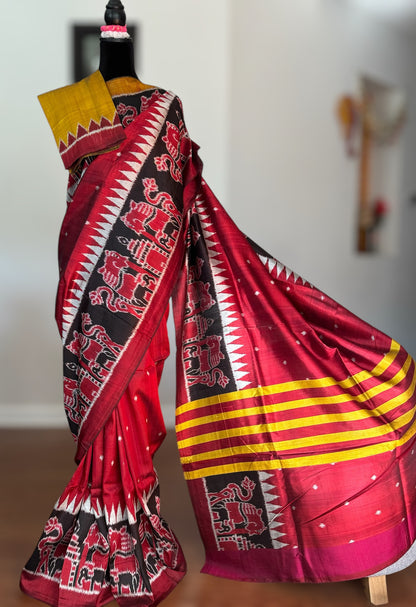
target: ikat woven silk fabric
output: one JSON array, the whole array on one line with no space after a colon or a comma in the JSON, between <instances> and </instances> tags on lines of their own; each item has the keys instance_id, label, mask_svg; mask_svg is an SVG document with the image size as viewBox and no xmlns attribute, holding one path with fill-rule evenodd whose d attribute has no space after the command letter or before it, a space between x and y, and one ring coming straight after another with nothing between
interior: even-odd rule
<instances>
[{"instance_id":1,"label":"ikat woven silk fabric","mask_svg":"<svg viewBox=\"0 0 416 607\"><path fill-rule=\"evenodd\" d=\"M186 572L184 558L174 534L160 515L158 481L151 461L165 434L156 388L167 352L166 311L171 297L175 322L177 355L177 434L180 457L206 553L204 572L240 580L322 582L356 578L374 574L406 554L416 538L415 363L399 344L360 319L256 245L238 229L202 178L202 164L185 126L181 103L175 95L158 88L129 88L124 78L111 85L95 74L99 89L97 105L112 103L124 134L116 149L110 140L105 154L84 147L72 165L68 187L68 206L61 230L59 254L60 276L56 313L64 349L64 402L69 424L77 445L77 470L56 505L22 577L22 590L53 605L103 605L114 596L120 605L157 605Z\"/></svg>"}]
</instances>

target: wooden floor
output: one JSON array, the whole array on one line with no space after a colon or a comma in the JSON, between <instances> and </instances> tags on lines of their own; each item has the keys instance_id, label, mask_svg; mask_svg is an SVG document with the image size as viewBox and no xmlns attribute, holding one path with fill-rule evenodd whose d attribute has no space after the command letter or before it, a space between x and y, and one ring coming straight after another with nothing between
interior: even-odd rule
<instances>
[{"instance_id":1,"label":"wooden floor","mask_svg":"<svg viewBox=\"0 0 416 607\"><path fill-rule=\"evenodd\" d=\"M0 505L0 607L34 607L40 603L21 594L18 585L20 570L33 550L54 503L74 470L73 458L74 446L67 430L0 430L0 471L2 482ZM256 584L235 582L205 575L199 573L203 560L203 550L198 535L185 484L182 478L173 434L169 434L157 457L156 464L161 482L162 494L162 512L179 537L188 562L188 575L163 603L163 607L364 607L369 605L360 581L316 585L308 584ZM416 564L406 570L388 577L389 607L416 607ZM109 606L116 607L115 601Z\"/></svg>"}]
</instances>

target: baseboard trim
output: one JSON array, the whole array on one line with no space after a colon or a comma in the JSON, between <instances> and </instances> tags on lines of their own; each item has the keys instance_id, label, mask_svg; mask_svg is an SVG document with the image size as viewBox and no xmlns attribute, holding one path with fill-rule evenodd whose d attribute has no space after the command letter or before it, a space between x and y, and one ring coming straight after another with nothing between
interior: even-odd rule
<instances>
[{"instance_id":1,"label":"baseboard trim","mask_svg":"<svg viewBox=\"0 0 416 607\"><path fill-rule=\"evenodd\" d=\"M62 404L39 404L35 403L29 404L15 403L17 404L0 404L0 428L62 428L67 427L67 422ZM174 428L175 422L175 412L172 404L162 404L162 410L167 430Z\"/></svg>"}]
</instances>

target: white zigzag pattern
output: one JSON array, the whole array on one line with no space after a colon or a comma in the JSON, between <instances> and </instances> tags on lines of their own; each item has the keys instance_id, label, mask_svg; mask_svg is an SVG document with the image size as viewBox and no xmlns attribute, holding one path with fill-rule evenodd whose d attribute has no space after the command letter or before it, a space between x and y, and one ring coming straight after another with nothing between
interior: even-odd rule
<instances>
[{"instance_id":1,"label":"white zigzag pattern","mask_svg":"<svg viewBox=\"0 0 416 607\"><path fill-rule=\"evenodd\" d=\"M293 280L295 283L300 279L304 285L308 282L300 276L289 268L285 266L275 259L270 257L263 256L258 253L258 257L271 275L274 269L275 270L278 278L283 271L286 275L286 280L290 278L293 274Z\"/></svg>"},{"instance_id":2,"label":"white zigzag pattern","mask_svg":"<svg viewBox=\"0 0 416 607\"><path fill-rule=\"evenodd\" d=\"M62 328L62 337L64 344L71 326L76 315L88 280L101 255L112 228L122 209L141 168L149 153L153 147L165 121L166 115L174 97L174 93L168 92L159 98L151 108L152 116L147 119L144 128L148 134L141 137L141 141L135 144L135 150L130 153L130 157L126 159L120 167L118 183L121 187L111 189L115 195L107 198L106 213L102 213L99 221L92 227L91 232L96 231L95 235L91 234L91 242L87 245L91 252L84 255L84 260L80 262L85 271L79 270L73 282L74 286L70 291L63 307Z\"/></svg>"},{"instance_id":3,"label":"white zigzag pattern","mask_svg":"<svg viewBox=\"0 0 416 607\"><path fill-rule=\"evenodd\" d=\"M215 250L215 241L210 239L215 233L213 227L206 209L203 205L203 200L202 196L198 196L195 202L198 209L198 213L204 235L209 257L220 314L222 322L225 345L231 365L233 376L238 390L242 390L251 383L246 380L249 372L243 370L248 364L243 360L246 354L238 352L244 345L238 341L242 338L238 334L237 327L232 325L239 319L237 312L234 308L235 304L227 299L232 295L231 286L228 282L227 276L221 276L226 269L223 265L223 262L219 252Z\"/></svg>"},{"instance_id":4,"label":"white zigzag pattern","mask_svg":"<svg viewBox=\"0 0 416 607\"><path fill-rule=\"evenodd\" d=\"M278 512L282 507L278 504L274 503L278 497L273 493L269 493L268 490L275 489L274 485L268 484L267 481L274 476L266 472L259 472L259 476L261 483L261 487L266 507L267 515L269 523L269 530L272 541L273 548L278 549L288 545L278 540L286 534L277 529L284 524L276 520L283 514Z\"/></svg>"},{"instance_id":5,"label":"white zigzag pattern","mask_svg":"<svg viewBox=\"0 0 416 607\"><path fill-rule=\"evenodd\" d=\"M86 500L78 499L75 496L70 503L68 495L65 500L60 504L57 502L54 509L58 511L64 511L72 515L78 515L80 511L93 515L96 518L104 517L107 524L110 525L114 525L123 521L128 521L131 525L136 521L137 517L136 513L142 508L140 502L136 500L133 513L126 505L124 509L122 509L120 503L116 510L113 504L110 511L105 505L104 508L100 505L98 500L94 500L94 507L92 504L90 495Z\"/></svg>"}]
</instances>

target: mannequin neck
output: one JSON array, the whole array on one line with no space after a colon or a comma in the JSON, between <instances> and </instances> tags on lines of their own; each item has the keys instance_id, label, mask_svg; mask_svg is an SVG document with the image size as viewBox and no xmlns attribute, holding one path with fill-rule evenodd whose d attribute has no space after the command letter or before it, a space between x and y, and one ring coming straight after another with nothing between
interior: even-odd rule
<instances>
[{"instance_id":1,"label":"mannequin neck","mask_svg":"<svg viewBox=\"0 0 416 607\"><path fill-rule=\"evenodd\" d=\"M128 76L138 79L134 65L134 47L131 39L116 39L102 38L100 41L100 59L99 70L106 81L119 77Z\"/></svg>"}]
</instances>

